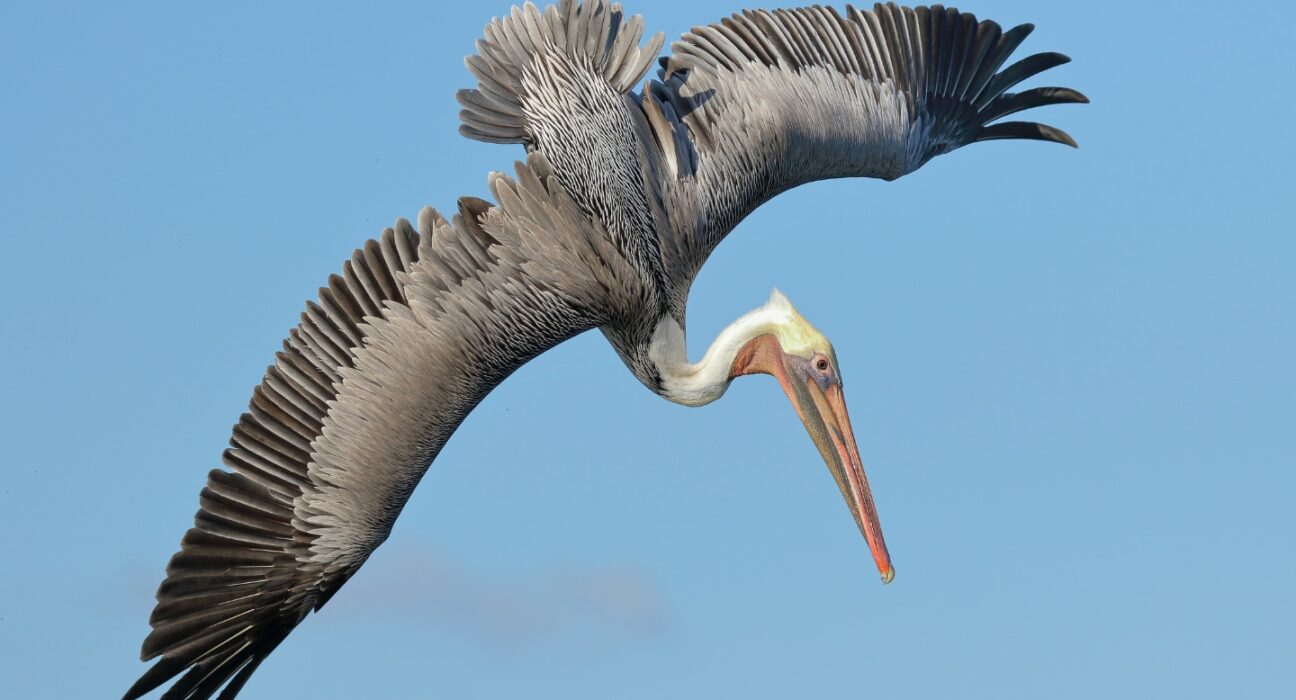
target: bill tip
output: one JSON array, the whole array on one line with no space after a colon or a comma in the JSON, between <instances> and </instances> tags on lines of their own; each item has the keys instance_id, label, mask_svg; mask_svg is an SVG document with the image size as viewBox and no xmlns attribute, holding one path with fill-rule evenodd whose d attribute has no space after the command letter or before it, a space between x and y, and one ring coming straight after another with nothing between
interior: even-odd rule
<instances>
[{"instance_id":1,"label":"bill tip","mask_svg":"<svg viewBox=\"0 0 1296 700\"><path fill-rule=\"evenodd\" d=\"M895 576L895 570L893 566L889 566L886 571L881 574L881 580L884 585L890 583L894 580Z\"/></svg>"}]
</instances>

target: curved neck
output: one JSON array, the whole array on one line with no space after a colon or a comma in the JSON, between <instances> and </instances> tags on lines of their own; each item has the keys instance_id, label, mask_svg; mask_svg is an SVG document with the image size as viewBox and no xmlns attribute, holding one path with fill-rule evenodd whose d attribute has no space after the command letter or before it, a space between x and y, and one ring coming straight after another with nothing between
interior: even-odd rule
<instances>
[{"instance_id":1,"label":"curved neck","mask_svg":"<svg viewBox=\"0 0 1296 700\"><path fill-rule=\"evenodd\" d=\"M739 318L720 332L699 362L691 364L688 360L684 330L673 318L666 316L660 320L654 332L649 350L649 357L656 366L661 379L660 395L675 403L690 406L701 406L716 400L724 394L733 376L734 361L739 352L753 339L773 332L781 314L766 307L761 307Z\"/></svg>"}]
</instances>

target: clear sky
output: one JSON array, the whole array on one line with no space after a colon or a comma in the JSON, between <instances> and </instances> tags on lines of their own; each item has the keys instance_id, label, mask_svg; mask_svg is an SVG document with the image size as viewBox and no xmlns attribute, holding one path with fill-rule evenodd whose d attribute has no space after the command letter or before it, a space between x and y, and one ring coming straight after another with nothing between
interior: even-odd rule
<instances>
[{"instance_id":1,"label":"clear sky","mask_svg":"<svg viewBox=\"0 0 1296 700\"><path fill-rule=\"evenodd\" d=\"M998 142L968 146L897 182L839 181L804 187L759 210L716 252L693 289L688 337L696 355L726 323L781 289L834 341L898 578L885 588L830 477L776 385L766 378L739 381L724 399L704 409L677 408L642 389L596 332L580 337L523 368L473 413L429 472L386 545L322 613L309 619L255 675L244 697L649 698L1296 698L1296 518L1296 297L1291 73L1296 35L1288 4L1047 3L976 0L964 8L1006 24L1038 24L1022 51L1064 51L1075 61L1029 84L1075 86L1094 101L1030 113L1075 135L1082 147ZM327 9L249 4L0 5L0 290L6 303L0 374L0 697L117 697L147 667L136 660L156 586L236 419L304 302L353 249L396 218L486 192L486 172L510 169L522 151L458 137L454 90L473 84L461 61L501 3L359 3ZM739 9L732 1L627 2L670 37Z\"/></svg>"}]
</instances>

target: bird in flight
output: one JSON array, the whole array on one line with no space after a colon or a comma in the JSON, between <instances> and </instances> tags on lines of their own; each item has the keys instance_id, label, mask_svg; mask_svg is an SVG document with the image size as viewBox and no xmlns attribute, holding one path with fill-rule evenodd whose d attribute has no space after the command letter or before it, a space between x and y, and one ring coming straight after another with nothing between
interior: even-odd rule
<instances>
[{"instance_id":1,"label":"bird in flight","mask_svg":"<svg viewBox=\"0 0 1296 700\"><path fill-rule=\"evenodd\" d=\"M687 359L684 312L691 282L712 251L739 222L769 198L806 182L843 177L899 178L939 155L981 140L1034 139L1076 146L1066 132L1036 122L998 120L1027 108L1088 100L1073 89L1046 87L1010 92L1022 81L1070 59L1044 52L1006 64L1033 26L1010 29L943 6L745 11L684 34L641 88L664 43L661 33L642 45L643 20L603 1L564 0L541 10L531 3L489 23L467 64L479 84L459 93L463 136L526 148L514 175L489 175L495 203L464 196L451 218L424 208L416 226L403 219L360 247L309 303L235 426L222 468L210 472L195 520L167 567L141 657L158 660L124 695L130 700L172 681L166 700L234 698L262 662L311 611L321 609L381 544L427 468L464 418L492 389L527 361L579 333L598 328L640 383L671 402L695 407L717 400L739 375L772 374L786 393L838 484L885 583L895 576L845 405L838 359L830 342L779 293L725 328L696 363Z\"/></svg>"}]
</instances>

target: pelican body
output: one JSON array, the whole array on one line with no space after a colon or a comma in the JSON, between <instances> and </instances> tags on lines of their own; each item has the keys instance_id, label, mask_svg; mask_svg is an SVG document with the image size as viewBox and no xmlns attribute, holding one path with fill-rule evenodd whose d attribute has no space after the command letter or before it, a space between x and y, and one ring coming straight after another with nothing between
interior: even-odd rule
<instances>
[{"instance_id":1,"label":"pelican body","mask_svg":"<svg viewBox=\"0 0 1296 700\"><path fill-rule=\"evenodd\" d=\"M463 136L525 147L514 176L489 175L494 204L466 196L450 218L425 208L415 226L403 219L362 246L308 303L236 426L221 468L210 472L194 522L167 568L141 657L159 659L124 696L131 700L172 680L166 699L235 698L255 670L308 613L321 608L384 541L417 483L462 420L494 387L531 358L580 333L598 328L641 383L670 402L697 407L719 399L735 378L758 373L775 376L828 465L886 583L895 574L849 420L834 347L780 293L725 328L697 362L690 362L685 342L685 307L691 282L715 246L753 209L784 190L815 180L843 177L898 178L938 155L977 141L1019 137L1076 145L1063 131L1033 122L991 122L1028 107L1087 100L1063 87L1007 92L1021 81L1069 59L1057 53L1035 54L999 70L1032 28L1028 24L1011 29L947 8L803 9L743 12L683 35L652 79L635 91L662 49L661 33L642 46L643 21L613 4L565 0L542 10L530 4L488 24L467 64L479 84L459 93Z\"/></svg>"}]
</instances>

